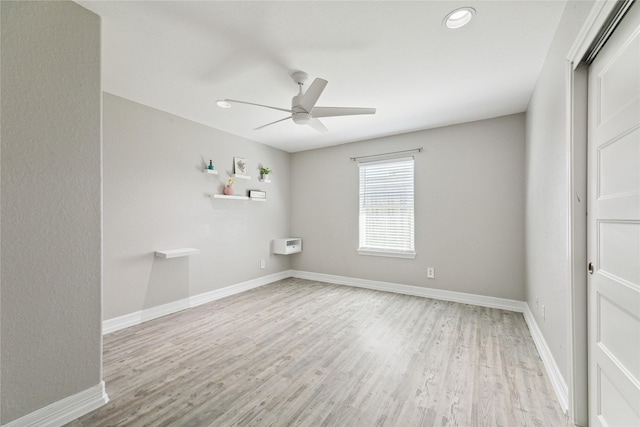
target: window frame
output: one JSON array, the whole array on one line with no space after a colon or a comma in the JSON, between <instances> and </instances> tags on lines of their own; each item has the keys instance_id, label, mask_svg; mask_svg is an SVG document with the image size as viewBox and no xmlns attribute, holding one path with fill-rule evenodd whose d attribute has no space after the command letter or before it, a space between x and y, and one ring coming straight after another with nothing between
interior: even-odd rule
<instances>
[{"instance_id":1,"label":"window frame","mask_svg":"<svg viewBox=\"0 0 640 427\"><path fill-rule=\"evenodd\" d=\"M416 255L415 246L415 160L413 156L405 156L401 157L393 157L369 161L362 161L358 163L358 175L359 179L358 198L358 247L357 251L359 255L388 257L395 258L415 259ZM411 207L410 222L408 226L410 229L396 235L409 234L409 239L404 243L408 243L404 249L395 249L388 247L371 245L366 247L366 238L366 223L363 224L363 220L366 216L366 212L363 213L363 206L367 204L363 202L363 185L367 186L363 181L363 169L372 166L399 163L410 162L410 166L411 176L410 180L411 194ZM383 239L388 238L391 234L386 234ZM398 179L398 184L402 184L402 179ZM368 181L371 185L372 178Z\"/></svg>"}]
</instances>

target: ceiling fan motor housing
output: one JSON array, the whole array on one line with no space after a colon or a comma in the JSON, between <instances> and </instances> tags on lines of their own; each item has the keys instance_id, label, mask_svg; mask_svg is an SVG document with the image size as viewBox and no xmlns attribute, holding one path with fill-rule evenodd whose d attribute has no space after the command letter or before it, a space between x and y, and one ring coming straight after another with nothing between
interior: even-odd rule
<instances>
[{"instance_id":1,"label":"ceiling fan motor housing","mask_svg":"<svg viewBox=\"0 0 640 427\"><path fill-rule=\"evenodd\" d=\"M308 124L312 117L311 116L310 112L305 111L304 109L299 106L299 102L303 95L299 94L292 98L292 117L293 121L297 124Z\"/></svg>"},{"instance_id":2,"label":"ceiling fan motor housing","mask_svg":"<svg viewBox=\"0 0 640 427\"><path fill-rule=\"evenodd\" d=\"M292 116L292 120L297 124L308 124L312 118L310 113L304 112L294 112Z\"/></svg>"},{"instance_id":3,"label":"ceiling fan motor housing","mask_svg":"<svg viewBox=\"0 0 640 427\"><path fill-rule=\"evenodd\" d=\"M304 94L298 94L292 98L291 104L292 106L291 108L294 113L297 112L305 112L305 110L299 106L300 101L303 95Z\"/></svg>"}]
</instances>

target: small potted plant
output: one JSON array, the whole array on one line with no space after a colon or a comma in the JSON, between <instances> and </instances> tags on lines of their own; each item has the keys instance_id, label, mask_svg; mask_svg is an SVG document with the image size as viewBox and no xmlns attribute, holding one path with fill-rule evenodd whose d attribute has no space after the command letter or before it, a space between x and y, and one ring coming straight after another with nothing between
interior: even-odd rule
<instances>
[{"instance_id":1,"label":"small potted plant","mask_svg":"<svg viewBox=\"0 0 640 427\"><path fill-rule=\"evenodd\" d=\"M227 183L223 191L224 195L233 195L234 193L233 187L232 186L235 181L233 178L229 178Z\"/></svg>"},{"instance_id":2,"label":"small potted plant","mask_svg":"<svg viewBox=\"0 0 640 427\"><path fill-rule=\"evenodd\" d=\"M266 167L262 167L260 168L261 180L264 182L270 182L269 175L270 173L271 175L272 171L270 168Z\"/></svg>"}]
</instances>

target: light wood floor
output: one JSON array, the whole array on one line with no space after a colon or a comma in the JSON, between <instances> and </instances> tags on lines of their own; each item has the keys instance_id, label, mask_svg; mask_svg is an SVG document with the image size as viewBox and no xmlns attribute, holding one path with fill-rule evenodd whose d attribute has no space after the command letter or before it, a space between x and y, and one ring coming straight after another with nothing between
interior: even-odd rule
<instances>
[{"instance_id":1,"label":"light wood floor","mask_svg":"<svg viewBox=\"0 0 640 427\"><path fill-rule=\"evenodd\" d=\"M571 426L561 410L521 313L295 279L285 280L107 335L104 339L104 377L111 403L70 423L69 426L471 426Z\"/></svg>"}]
</instances>

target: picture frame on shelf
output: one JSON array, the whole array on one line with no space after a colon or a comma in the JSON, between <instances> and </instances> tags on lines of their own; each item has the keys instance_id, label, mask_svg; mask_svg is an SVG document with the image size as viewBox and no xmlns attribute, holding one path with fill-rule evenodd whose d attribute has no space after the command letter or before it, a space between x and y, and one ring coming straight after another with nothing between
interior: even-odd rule
<instances>
[{"instance_id":1,"label":"picture frame on shelf","mask_svg":"<svg viewBox=\"0 0 640 427\"><path fill-rule=\"evenodd\" d=\"M237 176L247 176L248 167L247 166L247 162L245 158L239 157L234 157L234 174Z\"/></svg>"},{"instance_id":2,"label":"picture frame on shelf","mask_svg":"<svg viewBox=\"0 0 640 427\"><path fill-rule=\"evenodd\" d=\"M262 200L266 199L266 193L265 191L257 190L249 190L249 197L252 199L262 199Z\"/></svg>"}]
</instances>

